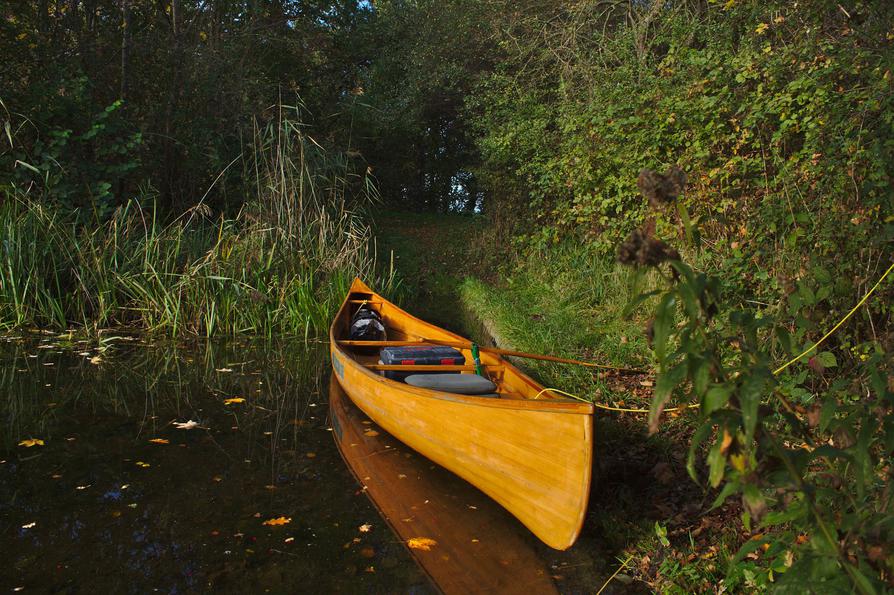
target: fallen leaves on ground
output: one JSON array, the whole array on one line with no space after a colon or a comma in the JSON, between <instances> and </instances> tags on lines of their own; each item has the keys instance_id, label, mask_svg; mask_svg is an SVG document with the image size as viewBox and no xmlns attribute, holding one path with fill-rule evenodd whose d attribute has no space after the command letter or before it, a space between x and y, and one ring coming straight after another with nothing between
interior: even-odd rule
<instances>
[{"instance_id":1,"label":"fallen leaves on ground","mask_svg":"<svg viewBox=\"0 0 894 595\"><path fill-rule=\"evenodd\" d=\"M20 441L17 445L27 447L29 448L35 446L44 446L44 442L42 439L31 438Z\"/></svg>"},{"instance_id":2,"label":"fallen leaves on ground","mask_svg":"<svg viewBox=\"0 0 894 595\"><path fill-rule=\"evenodd\" d=\"M291 522L291 517L279 517L264 521L262 525L271 526L281 526L287 524Z\"/></svg>"},{"instance_id":3,"label":"fallen leaves on ground","mask_svg":"<svg viewBox=\"0 0 894 595\"><path fill-rule=\"evenodd\" d=\"M436 541L430 538L424 537L416 537L414 538L410 538L407 542L407 546L412 549L415 549L425 551L430 551L433 546L437 545Z\"/></svg>"},{"instance_id":4,"label":"fallen leaves on ground","mask_svg":"<svg viewBox=\"0 0 894 595\"><path fill-rule=\"evenodd\" d=\"M245 399L241 397L232 397L234 398L229 398L224 400L224 404L227 405L244 403Z\"/></svg>"},{"instance_id":5,"label":"fallen leaves on ground","mask_svg":"<svg viewBox=\"0 0 894 595\"><path fill-rule=\"evenodd\" d=\"M169 444L169 440L161 438L156 438L148 440L150 443L159 444Z\"/></svg>"},{"instance_id":6,"label":"fallen leaves on ground","mask_svg":"<svg viewBox=\"0 0 894 595\"><path fill-rule=\"evenodd\" d=\"M370 524L364 524L358 527L359 531L364 533L368 532L372 529L372 525Z\"/></svg>"},{"instance_id":7,"label":"fallen leaves on ground","mask_svg":"<svg viewBox=\"0 0 894 595\"><path fill-rule=\"evenodd\" d=\"M186 422L174 422L174 426L178 429L189 430L199 427L199 423L190 419Z\"/></svg>"}]
</instances>

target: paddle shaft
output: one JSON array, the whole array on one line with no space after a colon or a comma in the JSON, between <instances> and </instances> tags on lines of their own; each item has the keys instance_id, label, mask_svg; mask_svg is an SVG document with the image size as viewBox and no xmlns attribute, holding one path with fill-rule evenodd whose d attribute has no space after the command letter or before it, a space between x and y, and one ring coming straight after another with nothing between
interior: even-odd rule
<instances>
[{"instance_id":1,"label":"paddle shaft","mask_svg":"<svg viewBox=\"0 0 894 595\"><path fill-rule=\"evenodd\" d=\"M545 361L570 364L601 369L614 370L629 373L643 373L643 370L605 365L573 359L541 354L536 354L512 350L479 346L480 351L491 353L503 356L510 356ZM347 340L339 341L341 345L358 346L412 346L427 343L466 349L471 349L473 344L462 342L422 338L416 341L353 341Z\"/></svg>"}]
</instances>

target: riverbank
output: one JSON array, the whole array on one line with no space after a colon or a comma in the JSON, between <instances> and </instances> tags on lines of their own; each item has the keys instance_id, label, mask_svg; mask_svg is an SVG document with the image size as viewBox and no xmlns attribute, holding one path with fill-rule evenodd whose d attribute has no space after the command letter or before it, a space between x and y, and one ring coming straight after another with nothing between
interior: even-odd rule
<instances>
[{"instance_id":1,"label":"riverbank","mask_svg":"<svg viewBox=\"0 0 894 595\"><path fill-rule=\"evenodd\" d=\"M625 309L635 289L631 275L611 260L570 249L522 258L484 259L480 254L488 239L487 223L478 216L384 213L375 220L379 261L393 258L401 281L397 296L410 312L452 328L479 341L489 341L501 347L582 359L604 364L650 370L652 362L644 332L645 312L625 316ZM737 503L710 510L714 495L689 479L685 470L686 455L695 420L693 414L672 415L657 435L648 436L645 414L597 411L595 422L596 446L593 490L584 528L577 544L565 553L538 546L541 554L555 570L559 589L596 591L625 560L632 560L607 592L637 592L649 589L669 591L702 591L724 582L730 588L747 585L746 574L726 580L726 563L748 536L730 521L742 511ZM515 362L547 386L554 387L606 405L638 409L650 406L655 376L649 372L628 375L516 358Z\"/></svg>"}]
</instances>

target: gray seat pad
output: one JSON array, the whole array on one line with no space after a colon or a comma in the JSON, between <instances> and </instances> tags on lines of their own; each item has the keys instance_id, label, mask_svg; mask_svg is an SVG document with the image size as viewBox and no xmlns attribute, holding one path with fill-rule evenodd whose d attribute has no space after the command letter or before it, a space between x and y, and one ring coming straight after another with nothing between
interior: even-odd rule
<instances>
[{"instance_id":1,"label":"gray seat pad","mask_svg":"<svg viewBox=\"0 0 894 595\"><path fill-rule=\"evenodd\" d=\"M496 389L496 385L486 378L472 374L413 374L404 379L406 383L417 387L458 394L488 396L498 396L486 393L493 393Z\"/></svg>"}]
</instances>

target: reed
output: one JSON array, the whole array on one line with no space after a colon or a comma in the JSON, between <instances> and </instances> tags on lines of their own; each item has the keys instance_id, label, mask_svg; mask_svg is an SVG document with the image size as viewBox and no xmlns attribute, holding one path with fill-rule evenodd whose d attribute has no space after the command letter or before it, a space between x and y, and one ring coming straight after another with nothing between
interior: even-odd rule
<instances>
[{"instance_id":1,"label":"reed","mask_svg":"<svg viewBox=\"0 0 894 595\"><path fill-rule=\"evenodd\" d=\"M254 183L254 195L235 217L213 216L203 200L174 220L165 222L159 212L135 199L121 206L105 221L85 220L81 213L46 206L25 191L7 187L0 209L0 326L8 329L26 326L97 329L120 326L173 335L312 334L325 328L354 275L375 278L377 286L389 286L392 276L388 271L378 277L370 245L371 233L360 212L372 198L362 176L353 176L341 155L329 155L302 130L300 123L285 116L282 109L280 117L265 127L258 126L244 166Z\"/></svg>"}]
</instances>

